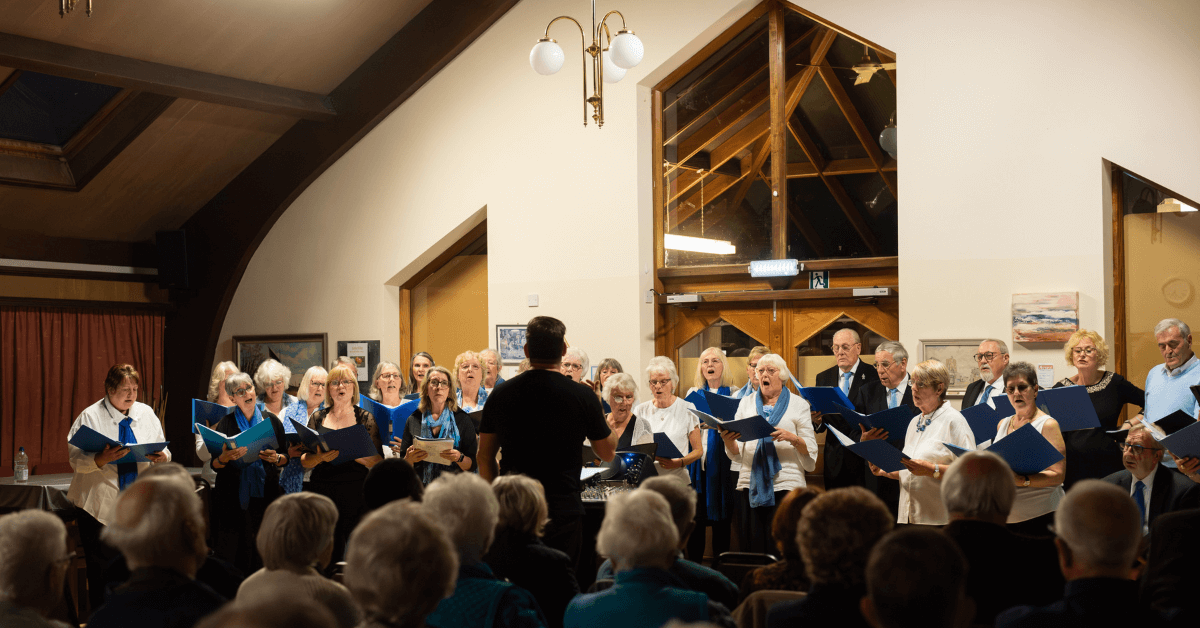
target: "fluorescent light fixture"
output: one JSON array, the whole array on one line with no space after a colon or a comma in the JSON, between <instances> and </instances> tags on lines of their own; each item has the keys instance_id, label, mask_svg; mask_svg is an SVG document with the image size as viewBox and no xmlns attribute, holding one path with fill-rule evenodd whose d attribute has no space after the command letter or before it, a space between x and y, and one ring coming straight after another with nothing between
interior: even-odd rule
<instances>
[{"instance_id":1,"label":"fluorescent light fixture","mask_svg":"<svg viewBox=\"0 0 1200 628\"><path fill-rule=\"evenodd\" d=\"M774 277L795 276L799 274L799 264L798 260L792 259L781 259L779 260L763 260L751 261L749 266L751 276L756 278L769 277Z\"/></svg>"},{"instance_id":2,"label":"fluorescent light fixture","mask_svg":"<svg viewBox=\"0 0 1200 628\"><path fill-rule=\"evenodd\" d=\"M723 255L736 254L736 248L731 242L704 238L668 234L664 235L664 245L666 249Z\"/></svg>"}]
</instances>

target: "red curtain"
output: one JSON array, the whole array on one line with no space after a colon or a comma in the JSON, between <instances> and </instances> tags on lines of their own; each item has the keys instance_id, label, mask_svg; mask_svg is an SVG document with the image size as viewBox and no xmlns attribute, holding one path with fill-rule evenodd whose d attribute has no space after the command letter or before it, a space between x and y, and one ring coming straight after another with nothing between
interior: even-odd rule
<instances>
[{"instance_id":1,"label":"red curtain","mask_svg":"<svg viewBox=\"0 0 1200 628\"><path fill-rule=\"evenodd\" d=\"M24 447L29 457L32 473L43 474L70 472L67 448L67 434L73 421L84 409L104 396L104 380L110 367L119 363L132 364L141 377L139 401L149 403L151 398L162 396L165 316L161 313L143 311L89 310L31 307L0 307L0 476L12 476L13 461L19 447Z\"/></svg>"}]
</instances>

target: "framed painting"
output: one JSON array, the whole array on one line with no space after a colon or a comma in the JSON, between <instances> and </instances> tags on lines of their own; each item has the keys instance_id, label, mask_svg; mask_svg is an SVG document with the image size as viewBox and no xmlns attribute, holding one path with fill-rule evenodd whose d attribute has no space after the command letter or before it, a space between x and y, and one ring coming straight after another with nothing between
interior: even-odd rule
<instances>
[{"instance_id":1,"label":"framed painting","mask_svg":"<svg viewBox=\"0 0 1200 628\"><path fill-rule=\"evenodd\" d=\"M980 377L977 364L973 357L983 339L953 339L949 340L919 340L918 363L930 359L936 359L948 368L950 379L950 384L947 391L947 397L958 398L964 397L966 386ZM910 363L909 367L910 371L916 364Z\"/></svg>"},{"instance_id":2,"label":"framed painting","mask_svg":"<svg viewBox=\"0 0 1200 628\"><path fill-rule=\"evenodd\" d=\"M253 376L260 364L268 359L275 359L291 370L292 374L290 385L298 385L304 374L311 366L327 366L327 334L298 334L247 336L233 336L233 360L240 370Z\"/></svg>"},{"instance_id":3,"label":"framed painting","mask_svg":"<svg viewBox=\"0 0 1200 628\"><path fill-rule=\"evenodd\" d=\"M1066 343L1073 333L1079 329L1079 303L1078 292L1059 292L1057 293L1035 293L1013 294L1012 306L1013 340L1019 343Z\"/></svg>"},{"instance_id":4,"label":"framed painting","mask_svg":"<svg viewBox=\"0 0 1200 628\"><path fill-rule=\"evenodd\" d=\"M526 325L496 325L496 347L503 364L518 364L525 358L524 347L526 340Z\"/></svg>"}]
</instances>

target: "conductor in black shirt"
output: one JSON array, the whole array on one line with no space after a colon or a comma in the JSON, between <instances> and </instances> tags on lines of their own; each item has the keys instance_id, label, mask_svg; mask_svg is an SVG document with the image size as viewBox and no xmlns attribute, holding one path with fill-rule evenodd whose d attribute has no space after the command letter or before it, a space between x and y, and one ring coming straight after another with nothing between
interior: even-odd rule
<instances>
[{"instance_id":1,"label":"conductor in black shirt","mask_svg":"<svg viewBox=\"0 0 1200 628\"><path fill-rule=\"evenodd\" d=\"M840 388L849 400L853 401L867 382L880 380L874 366L863 363L859 356L862 349L860 335L854 329L844 328L834 333L832 347L837 361L836 365L816 375L816 386ZM865 466L862 458L845 450L838 439L826 436L823 471L826 490L848 486L863 486L865 481ZM855 440L862 436L858 424L847 421L837 414L823 415L814 411L811 416L819 431L823 430L826 422L832 425L839 431Z\"/></svg>"},{"instance_id":2,"label":"conductor in black shirt","mask_svg":"<svg viewBox=\"0 0 1200 628\"><path fill-rule=\"evenodd\" d=\"M528 322L524 351L531 365L529 370L496 386L484 407L479 438L479 474L489 482L501 474L520 473L538 480L544 486L550 520L545 529L543 543L568 554L573 564L578 562L582 540L581 462L579 451L585 438L590 440L593 451L602 460L611 461L615 455L616 439L606 423L599 400L592 389L559 373L558 368L566 349L564 323L552 317L535 317ZM497 466L497 455L501 450L504 458Z\"/></svg>"}]
</instances>

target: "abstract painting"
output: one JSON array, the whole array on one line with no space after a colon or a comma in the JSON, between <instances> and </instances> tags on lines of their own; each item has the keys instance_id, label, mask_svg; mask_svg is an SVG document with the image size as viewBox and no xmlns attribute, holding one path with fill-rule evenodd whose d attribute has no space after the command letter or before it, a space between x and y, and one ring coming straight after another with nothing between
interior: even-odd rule
<instances>
[{"instance_id":1,"label":"abstract painting","mask_svg":"<svg viewBox=\"0 0 1200 628\"><path fill-rule=\"evenodd\" d=\"M291 335L243 336L233 337L234 361L240 370L253 376L261 363L268 359L275 359L280 362L292 372L291 385L297 385L310 366L326 366L327 334L296 334Z\"/></svg>"},{"instance_id":2,"label":"abstract painting","mask_svg":"<svg viewBox=\"0 0 1200 628\"><path fill-rule=\"evenodd\" d=\"M1012 304L1013 338L1014 342L1028 342L1065 343L1075 331L1079 330L1079 305L1078 292L1059 292L1055 293L1038 293L1014 294Z\"/></svg>"}]
</instances>

